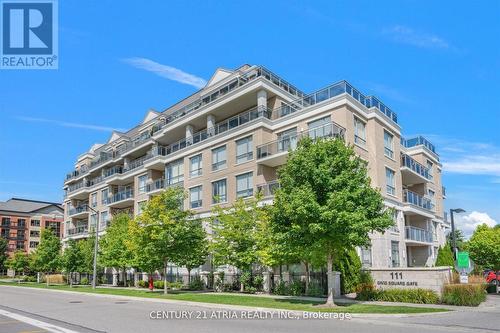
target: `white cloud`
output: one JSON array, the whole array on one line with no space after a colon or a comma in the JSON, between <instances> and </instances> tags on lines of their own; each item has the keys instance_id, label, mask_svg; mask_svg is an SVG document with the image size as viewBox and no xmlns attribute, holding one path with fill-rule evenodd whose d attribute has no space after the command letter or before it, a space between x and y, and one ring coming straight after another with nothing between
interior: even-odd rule
<instances>
[{"instance_id":1,"label":"white cloud","mask_svg":"<svg viewBox=\"0 0 500 333\"><path fill-rule=\"evenodd\" d=\"M141 58L135 57L133 58L129 58L123 59L124 62L137 68L152 72L162 77L185 84L193 86L199 89L203 88L207 83L205 79L199 77L192 74L187 73L179 69L166 65L161 64L146 58Z\"/></svg>"},{"instance_id":2,"label":"white cloud","mask_svg":"<svg viewBox=\"0 0 500 333\"><path fill-rule=\"evenodd\" d=\"M405 26L399 25L394 26L390 27L383 30L383 33L390 36L394 41L401 43L412 45L417 47L426 48L433 48L446 49L450 46L448 42L442 38L435 35L417 31L411 28Z\"/></svg>"},{"instance_id":3,"label":"white cloud","mask_svg":"<svg viewBox=\"0 0 500 333\"><path fill-rule=\"evenodd\" d=\"M89 129L92 130L110 132L115 130L120 131L124 131L124 129L115 128L103 126L86 124L68 122L62 121L43 118L27 117L23 116L19 116L15 118L22 121L31 122L36 122L53 124L57 126L75 128Z\"/></svg>"},{"instance_id":4,"label":"white cloud","mask_svg":"<svg viewBox=\"0 0 500 333\"><path fill-rule=\"evenodd\" d=\"M443 167L446 172L458 173L463 174L483 175L487 175L500 176L500 155L496 156L476 155L465 155L452 160L447 161L443 162Z\"/></svg>"},{"instance_id":5,"label":"white cloud","mask_svg":"<svg viewBox=\"0 0 500 333\"><path fill-rule=\"evenodd\" d=\"M471 236L478 225L486 224L490 227L496 226L497 222L493 219L486 213L475 211L473 211L469 214L464 214L460 215L458 214L454 215L455 223L457 228L461 230L467 238Z\"/></svg>"}]
</instances>

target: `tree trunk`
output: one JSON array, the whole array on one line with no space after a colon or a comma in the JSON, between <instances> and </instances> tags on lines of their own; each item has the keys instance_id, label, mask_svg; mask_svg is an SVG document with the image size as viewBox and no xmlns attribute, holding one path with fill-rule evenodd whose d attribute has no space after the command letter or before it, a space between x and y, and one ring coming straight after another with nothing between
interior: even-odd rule
<instances>
[{"instance_id":1,"label":"tree trunk","mask_svg":"<svg viewBox=\"0 0 500 333\"><path fill-rule=\"evenodd\" d=\"M71 274L71 271L68 275L68 277L70 284L70 288L74 287L73 286L72 272Z\"/></svg>"},{"instance_id":2,"label":"tree trunk","mask_svg":"<svg viewBox=\"0 0 500 333\"><path fill-rule=\"evenodd\" d=\"M240 292L244 292L244 285L241 281L240 284Z\"/></svg>"},{"instance_id":3,"label":"tree trunk","mask_svg":"<svg viewBox=\"0 0 500 333\"><path fill-rule=\"evenodd\" d=\"M188 287L191 281L191 272L190 274L191 270L190 268L187 269L188 273Z\"/></svg>"},{"instance_id":4,"label":"tree trunk","mask_svg":"<svg viewBox=\"0 0 500 333\"><path fill-rule=\"evenodd\" d=\"M335 306L334 301L334 291L333 270L333 256L330 252L328 255L327 262L327 276L328 292L328 296L326 304L330 306Z\"/></svg>"},{"instance_id":5,"label":"tree trunk","mask_svg":"<svg viewBox=\"0 0 500 333\"><path fill-rule=\"evenodd\" d=\"M168 262L165 258L164 263L164 294L168 294L167 285L167 272L168 266Z\"/></svg>"},{"instance_id":6,"label":"tree trunk","mask_svg":"<svg viewBox=\"0 0 500 333\"><path fill-rule=\"evenodd\" d=\"M126 268L124 268L126 267L122 268L122 272L123 286L125 287L127 286L126 273Z\"/></svg>"},{"instance_id":7,"label":"tree trunk","mask_svg":"<svg viewBox=\"0 0 500 333\"><path fill-rule=\"evenodd\" d=\"M308 295L309 293L310 275L309 264L306 260L304 263L305 267L305 294Z\"/></svg>"}]
</instances>

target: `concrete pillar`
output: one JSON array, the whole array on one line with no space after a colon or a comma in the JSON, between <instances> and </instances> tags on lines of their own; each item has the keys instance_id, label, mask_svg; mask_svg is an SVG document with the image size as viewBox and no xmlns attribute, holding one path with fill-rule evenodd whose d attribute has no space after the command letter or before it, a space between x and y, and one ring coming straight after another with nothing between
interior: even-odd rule
<instances>
[{"instance_id":1,"label":"concrete pillar","mask_svg":"<svg viewBox=\"0 0 500 333\"><path fill-rule=\"evenodd\" d=\"M285 283L289 283L290 281L290 274L287 270L286 272L283 272L282 277L283 275L283 280Z\"/></svg>"},{"instance_id":2,"label":"concrete pillar","mask_svg":"<svg viewBox=\"0 0 500 333\"><path fill-rule=\"evenodd\" d=\"M210 115L207 116L207 132L209 136L215 135L215 124L216 126L215 116L214 116L210 114Z\"/></svg>"},{"instance_id":3,"label":"concrete pillar","mask_svg":"<svg viewBox=\"0 0 500 333\"><path fill-rule=\"evenodd\" d=\"M340 277L341 273L337 271L328 271L327 273L328 285L334 286L332 291L333 293L333 298L338 298L341 296Z\"/></svg>"},{"instance_id":4,"label":"concrete pillar","mask_svg":"<svg viewBox=\"0 0 500 333\"><path fill-rule=\"evenodd\" d=\"M192 144L192 137L194 133L194 129L192 125L187 125L186 127L185 134L186 140L188 144Z\"/></svg>"},{"instance_id":5,"label":"concrete pillar","mask_svg":"<svg viewBox=\"0 0 500 333\"><path fill-rule=\"evenodd\" d=\"M263 90L261 90L257 92L257 104L259 111L264 109L267 108L267 91Z\"/></svg>"},{"instance_id":6,"label":"concrete pillar","mask_svg":"<svg viewBox=\"0 0 500 333\"><path fill-rule=\"evenodd\" d=\"M149 280L149 274L147 273L143 273L142 276L142 280L148 282Z\"/></svg>"},{"instance_id":7,"label":"concrete pillar","mask_svg":"<svg viewBox=\"0 0 500 333\"><path fill-rule=\"evenodd\" d=\"M210 272L205 271L201 271L200 274L200 278L203 283L205 288L207 288L209 283L208 279L209 273Z\"/></svg>"},{"instance_id":8,"label":"concrete pillar","mask_svg":"<svg viewBox=\"0 0 500 333\"><path fill-rule=\"evenodd\" d=\"M118 286L118 271L114 269L113 268L112 275L113 275L112 282L112 286Z\"/></svg>"},{"instance_id":9,"label":"concrete pillar","mask_svg":"<svg viewBox=\"0 0 500 333\"><path fill-rule=\"evenodd\" d=\"M263 286L262 286L265 293L271 293L272 286L271 283L271 276L272 272L270 271L264 271L263 274Z\"/></svg>"},{"instance_id":10,"label":"concrete pillar","mask_svg":"<svg viewBox=\"0 0 500 333\"><path fill-rule=\"evenodd\" d=\"M134 287L138 288L139 286L139 274L138 272L134 270Z\"/></svg>"}]
</instances>

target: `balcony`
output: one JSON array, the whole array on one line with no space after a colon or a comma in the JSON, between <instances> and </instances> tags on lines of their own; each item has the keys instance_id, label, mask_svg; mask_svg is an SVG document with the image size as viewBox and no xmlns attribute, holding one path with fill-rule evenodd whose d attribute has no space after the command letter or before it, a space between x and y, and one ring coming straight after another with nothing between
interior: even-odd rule
<instances>
[{"instance_id":1,"label":"balcony","mask_svg":"<svg viewBox=\"0 0 500 333\"><path fill-rule=\"evenodd\" d=\"M314 139L319 138L332 137L339 138L343 138L345 130L334 122L304 131L294 136L288 136L257 147L257 163L272 167L276 167L285 163L289 150L295 149L298 141L304 137L310 137Z\"/></svg>"},{"instance_id":2,"label":"balcony","mask_svg":"<svg viewBox=\"0 0 500 333\"><path fill-rule=\"evenodd\" d=\"M88 226L84 225L86 226L79 226L72 228L68 228L66 232L66 234L68 237L75 236L84 236L88 235Z\"/></svg>"},{"instance_id":3,"label":"balcony","mask_svg":"<svg viewBox=\"0 0 500 333\"><path fill-rule=\"evenodd\" d=\"M433 212L434 208L434 206L432 202L429 198L422 196L414 192L408 190L404 190L403 193L403 199L404 203L417 208L422 209L428 212Z\"/></svg>"},{"instance_id":4,"label":"balcony","mask_svg":"<svg viewBox=\"0 0 500 333\"><path fill-rule=\"evenodd\" d=\"M167 155L167 147L163 146L160 146L156 145L158 146L153 146L151 150L146 154L146 158L144 162L144 165L146 169L158 170L160 171L164 170L165 166L165 162L161 158Z\"/></svg>"},{"instance_id":5,"label":"balcony","mask_svg":"<svg viewBox=\"0 0 500 333\"><path fill-rule=\"evenodd\" d=\"M165 189L165 179L161 178L159 179L158 179L153 182L146 185L146 191L149 195L150 194L156 193L164 189Z\"/></svg>"},{"instance_id":6,"label":"balcony","mask_svg":"<svg viewBox=\"0 0 500 333\"><path fill-rule=\"evenodd\" d=\"M411 226L406 226L405 229L405 239L408 241L420 243L432 243L433 241L433 236L432 232L419 228Z\"/></svg>"},{"instance_id":7,"label":"balcony","mask_svg":"<svg viewBox=\"0 0 500 333\"><path fill-rule=\"evenodd\" d=\"M265 183L256 185L257 191L259 193L265 198L271 197L275 195L276 190L280 188L280 183L276 180Z\"/></svg>"},{"instance_id":8,"label":"balcony","mask_svg":"<svg viewBox=\"0 0 500 333\"><path fill-rule=\"evenodd\" d=\"M401 154L401 168L402 180L404 185L410 185L424 183L428 182L430 179L429 169L406 154Z\"/></svg>"},{"instance_id":9,"label":"balcony","mask_svg":"<svg viewBox=\"0 0 500 333\"><path fill-rule=\"evenodd\" d=\"M109 207L118 208L124 208L133 205L134 199L134 191L132 190L127 190L125 191L121 191L114 194L110 199L111 199L108 205Z\"/></svg>"},{"instance_id":10,"label":"balcony","mask_svg":"<svg viewBox=\"0 0 500 333\"><path fill-rule=\"evenodd\" d=\"M422 136L418 136L413 138L407 139L401 137L401 145L406 148L411 148L420 146L422 147L434 155L437 156L435 146Z\"/></svg>"},{"instance_id":11,"label":"balcony","mask_svg":"<svg viewBox=\"0 0 500 333\"><path fill-rule=\"evenodd\" d=\"M87 204L83 205L82 205L75 207L70 207L69 211L68 212L68 216L72 218L80 218L85 217L88 215L89 211L89 209Z\"/></svg>"}]
</instances>

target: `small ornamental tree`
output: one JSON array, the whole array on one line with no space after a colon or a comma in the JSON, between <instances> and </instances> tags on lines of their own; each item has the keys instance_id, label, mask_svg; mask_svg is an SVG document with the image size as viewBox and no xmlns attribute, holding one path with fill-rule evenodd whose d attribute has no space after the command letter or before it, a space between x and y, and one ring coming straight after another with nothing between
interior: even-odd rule
<instances>
[{"instance_id":1,"label":"small ornamental tree","mask_svg":"<svg viewBox=\"0 0 500 333\"><path fill-rule=\"evenodd\" d=\"M29 258L27 254L23 251L19 250L15 252L13 256L6 261L6 266L14 271L14 276L18 273L22 273L24 276L24 273L28 270L29 262Z\"/></svg>"},{"instance_id":2,"label":"small ornamental tree","mask_svg":"<svg viewBox=\"0 0 500 333\"><path fill-rule=\"evenodd\" d=\"M83 259L82 255L81 250L77 243L74 239L70 239L67 244L67 247L64 249L61 260L61 267L68 275L68 281L71 287L73 286L73 282L72 273L80 271L83 264Z\"/></svg>"},{"instance_id":3,"label":"small ornamental tree","mask_svg":"<svg viewBox=\"0 0 500 333\"><path fill-rule=\"evenodd\" d=\"M48 274L56 271L60 268L61 262L61 244L60 240L51 230L47 229L43 229L41 233L41 238L40 243L35 251L35 255L33 264L37 271L46 273L46 282L49 286L49 281Z\"/></svg>"},{"instance_id":4,"label":"small ornamental tree","mask_svg":"<svg viewBox=\"0 0 500 333\"><path fill-rule=\"evenodd\" d=\"M181 260L183 254L190 250L189 246L193 240L193 237L190 219L192 215L190 211L181 209L185 195L182 188L175 187L167 189L158 195L151 198L146 204L141 214L136 217L131 225L131 231L132 241L128 244L134 252L136 262L151 272L162 267L164 271L164 292L166 295L168 286L167 279L167 271L169 262L178 264Z\"/></svg>"},{"instance_id":5,"label":"small ornamental tree","mask_svg":"<svg viewBox=\"0 0 500 333\"><path fill-rule=\"evenodd\" d=\"M126 241L129 236L128 232L129 224L131 219L129 215L124 213L114 216L109 227L106 230L106 234L100 238L100 257L99 257L101 265L108 267L113 267L122 270L122 279L125 286L126 284L126 268L133 266L133 254L127 246Z\"/></svg>"},{"instance_id":6,"label":"small ornamental tree","mask_svg":"<svg viewBox=\"0 0 500 333\"><path fill-rule=\"evenodd\" d=\"M91 274L93 271L94 256L95 240L95 235L91 234L87 239L78 241L77 245L81 254L82 258L80 270L83 273ZM98 264L98 270L100 270L99 261Z\"/></svg>"},{"instance_id":7,"label":"small ornamental tree","mask_svg":"<svg viewBox=\"0 0 500 333\"><path fill-rule=\"evenodd\" d=\"M484 224L477 227L467 244L467 248L474 263L480 266L484 269L500 270L500 227L489 227L485 224Z\"/></svg>"},{"instance_id":8,"label":"small ornamental tree","mask_svg":"<svg viewBox=\"0 0 500 333\"><path fill-rule=\"evenodd\" d=\"M188 272L188 284L192 283L191 282L191 273L192 269L199 267L205 263L208 255L208 242L206 236L206 232L203 227L201 220L192 220L188 222L188 231L189 237L187 237L185 246L189 249L180 255L178 262L179 266L185 266Z\"/></svg>"},{"instance_id":9,"label":"small ornamental tree","mask_svg":"<svg viewBox=\"0 0 500 333\"><path fill-rule=\"evenodd\" d=\"M3 272L5 269L6 265L6 261L8 257L7 250L8 252L8 242L6 238L0 237L0 272Z\"/></svg>"},{"instance_id":10,"label":"small ornamental tree","mask_svg":"<svg viewBox=\"0 0 500 333\"><path fill-rule=\"evenodd\" d=\"M272 208L273 229L289 235L286 239L300 242L302 250L319 248L327 263L328 283L328 297L327 304L334 305L333 275L332 271L335 258L346 248L369 245L371 231L382 232L394 224L391 215L384 205L381 193L371 186L371 181L367 174L367 163L354 153L353 147L347 146L342 139L315 139L305 138L300 140L296 149L290 152L287 162L278 172L281 188L277 190Z\"/></svg>"},{"instance_id":11,"label":"small ornamental tree","mask_svg":"<svg viewBox=\"0 0 500 333\"><path fill-rule=\"evenodd\" d=\"M443 246L439 248L436 260L435 266L449 266L453 268L454 266L454 260L453 255L450 244L447 241L446 244Z\"/></svg>"},{"instance_id":12,"label":"small ornamental tree","mask_svg":"<svg viewBox=\"0 0 500 333\"><path fill-rule=\"evenodd\" d=\"M240 199L227 208L218 205L213 208L213 215L211 219L211 224L213 232L211 247L215 266L227 264L234 266L244 272L249 272L253 264L262 263L266 251L260 246L263 242L263 235L262 231L268 223L268 215L265 207L259 207L258 202L259 198ZM240 283L240 290L244 292L244 284Z\"/></svg>"}]
</instances>

